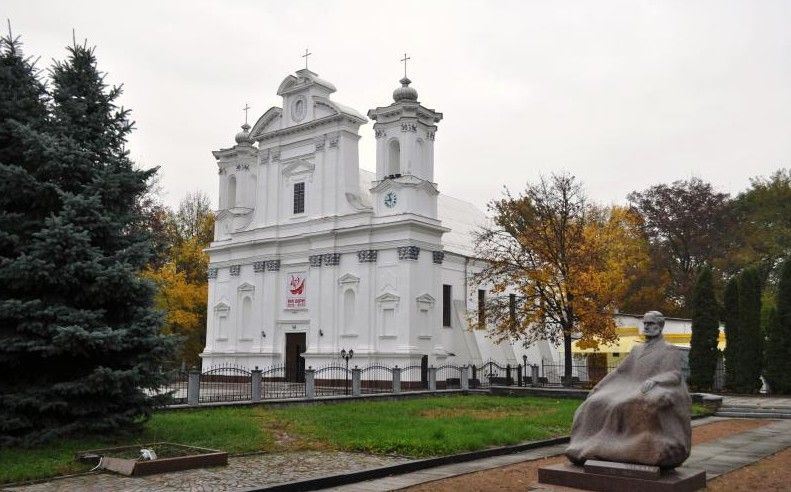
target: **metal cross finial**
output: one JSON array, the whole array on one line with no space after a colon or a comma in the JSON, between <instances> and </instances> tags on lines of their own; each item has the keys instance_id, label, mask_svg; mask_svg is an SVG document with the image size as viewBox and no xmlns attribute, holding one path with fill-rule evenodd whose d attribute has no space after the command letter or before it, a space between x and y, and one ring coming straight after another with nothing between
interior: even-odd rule
<instances>
[{"instance_id":1,"label":"metal cross finial","mask_svg":"<svg viewBox=\"0 0 791 492\"><path fill-rule=\"evenodd\" d=\"M248 111L250 108L248 104L246 103L245 107L243 109L245 113L245 124L249 123L248 122Z\"/></svg>"},{"instance_id":2,"label":"metal cross finial","mask_svg":"<svg viewBox=\"0 0 791 492\"><path fill-rule=\"evenodd\" d=\"M305 69L308 69L308 57L313 54L309 52L307 48L305 50L305 54L301 56L306 59L305 60L306 66L305 64Z\"/></svg>"},{"instance_id":3,"label":"metal cross finial","mask_svg":"<svg viewBox=\"0 0 791 492\"><path fill-rule=\"evenodd\" d=\"M404 64L404 76L406 79L407 75L407 61L411 59L412 58L408 57L406 53L404 53L404 58L399 61L402 61Z\"/></svg>"}]
</instances>

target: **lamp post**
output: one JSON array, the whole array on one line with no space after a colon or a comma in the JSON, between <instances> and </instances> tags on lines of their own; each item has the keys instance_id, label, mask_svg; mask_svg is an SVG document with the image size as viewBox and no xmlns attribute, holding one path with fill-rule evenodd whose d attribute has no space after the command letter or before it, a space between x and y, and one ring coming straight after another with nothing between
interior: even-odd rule
<instances>
[{"instance_id":1,"label":"lamp post","mask_svg":"<svg viewBox=\"0 0 791 492\"><path fill-rule=\"evenodd\" d=\"M348 352L344 349L340 350L340 355L345 361L345 395L349 395L348 387L349 361L353 356L354 352L351 348Z\"/></svg>"},{"instance_id":2,"label":"lamp post","mask_svg":"<svg viewBox=\"0 0 791 492\"><path fill-rule=\"evenodd\" d=\"M526 386L527 370L527 358L526 354L522 356L523 360L523 366L522 364L523 372L523 382Z\"/></svg>"}]
</instances>

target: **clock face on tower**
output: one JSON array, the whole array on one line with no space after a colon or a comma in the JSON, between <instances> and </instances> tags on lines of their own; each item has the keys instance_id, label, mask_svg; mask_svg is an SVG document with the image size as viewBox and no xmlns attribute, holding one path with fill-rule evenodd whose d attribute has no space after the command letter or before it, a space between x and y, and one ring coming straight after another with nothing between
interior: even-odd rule
<instances>
[{"instance_id":1,"label":"clock face on tower","mask_svg":"<svg viewBox=\"0 0 791 492\"><path fill-rule=\"evenodd\" d=\"M385 206L389 208L393 208L396 206L397 202L397 196L395 192L391 191L384 196L384 202Z\"/></svg>"}]
</instances>

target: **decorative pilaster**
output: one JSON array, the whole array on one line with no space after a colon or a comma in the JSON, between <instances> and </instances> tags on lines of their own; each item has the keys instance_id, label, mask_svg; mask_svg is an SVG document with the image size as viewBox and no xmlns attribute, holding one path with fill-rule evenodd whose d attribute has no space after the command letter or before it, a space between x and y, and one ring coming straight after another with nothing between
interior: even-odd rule
<instances>
[{"instance_id":1,"label":"decorative pilaster","mask_svg":"<svg viewBox=\"0 0 791 492\"><path fill-rule=\"evenodd\" d=\"M232 265L229 267L230 275L233 276L239 276L241 271L241 265Z\"/></svg>"},{"instance_id":2,"label":"decorative pilaster","mask_svg":"<svg viewBox=\"0 0 791 492\"><path fill-rule=\"evenodd\" d=\"M260 273L264 272L265 268L265 262L263 261L258 261L253 263L253 268L255 273Z\"/></svg>"},{"instance_id":3,"label":"decorative pilaster","mask_svg":"<svg viewBox=\"0 0 791 492\"><path fill-rule=\"evenodd\" d=\"M441 264L443 263L445 254L444 251L435 251L433 252L432 253L433 259L433 263L437 264Z\"/></svg>"},{"instance_id":4,"label":"decorative pilaster","mask_svg":"<svg viewBox=\"0 0 791 492\"><path fill-rule=\"evenodd\" d=\"M280 260L269 260L265 262L266 267L266 271L279 271L280 269Z\"/></svg>"},{"instance_id":5,"label":"decorative pilaster","mask_svg":"<svg viewBox=\"0 0 791 492\"><path fill-rule=\"evenodd\" d=\"M397 247L398 256L399 260L417 260L420 252L420 248L416 246L407 246L403 247Z\"/></svg>"},{"instance_id":6,"label":"decorative pilaster","mask_svg":"<svg viewBox=\"0 0 791 492\"><path fill-rule=\"evenodd\" d=\"M316 151L320 151L324 149L326 141L326 137L327 136L324 135L317 137L314 139L315 149Z\"/></svg>"},{"instance_id":7,"label":"decorative pilaster","mask_svg":"<svg viewBox=\"0 0 791 492\"><path fill-rule=\"evenodd\" d=\"M309 261L310 267L321 267L322 265L322 255L318 254L320 255L310 255L309 257Z\"/></svg>"},{"instance_id":8,"label":"decorative pilaster","mask_svg":"<svg viewBox=\"0 0 791 492\"><path fill-rule=\"evenodd\" d=\"M359 263L377 262L378 251L376 250L362 250L357 252L358 258Z\"/></svg>"},{"instance_id":9,"label":"decorative pilaster","mask_svg":"<svg viewBox=\"0 0 791 492\"><path fill-rule=\"evenodd\" d=\"M218 275L218 268L212 268L214 267L210 268L209 268L207 272L207 278L210 279L216 279Z\"/></svg>"}]
</instances>

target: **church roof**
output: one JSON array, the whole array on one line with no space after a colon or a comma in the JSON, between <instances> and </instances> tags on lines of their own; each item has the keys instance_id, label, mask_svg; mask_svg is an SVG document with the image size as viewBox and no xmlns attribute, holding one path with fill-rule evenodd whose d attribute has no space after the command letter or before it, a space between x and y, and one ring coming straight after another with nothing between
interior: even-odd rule
<instances>
[{"instance_id":1,"label":"church roof","mask_svg":"<svg viewBox=\"0 0 791 492\"><path fill-rule=\"evenodd\" d=\"M473 234L476 229L489 223L489 218L477 207L472 203L440 193L437 198L438 218L450 231L443 234L442 240L445 251L471 257L476 256L473 245L474 241ZM362 200L368 206L372 201L370 193L371 184L375 179L375 173L360 168L360 190L363 195Z\"/></svg>"}]
</instances>

